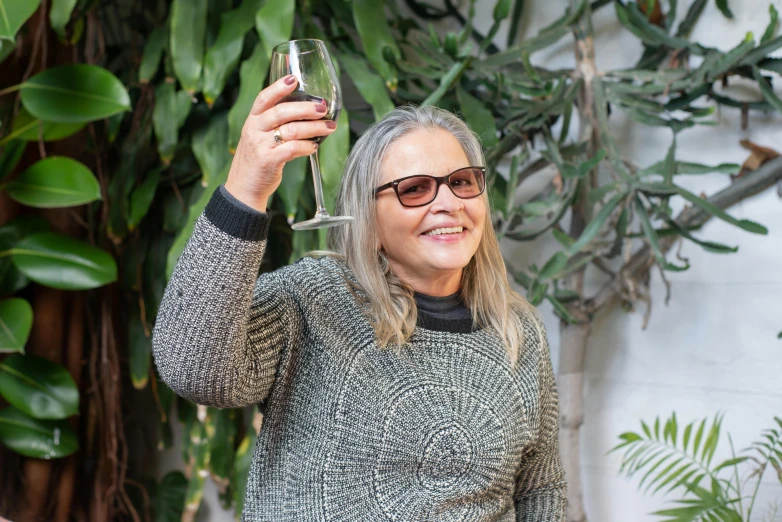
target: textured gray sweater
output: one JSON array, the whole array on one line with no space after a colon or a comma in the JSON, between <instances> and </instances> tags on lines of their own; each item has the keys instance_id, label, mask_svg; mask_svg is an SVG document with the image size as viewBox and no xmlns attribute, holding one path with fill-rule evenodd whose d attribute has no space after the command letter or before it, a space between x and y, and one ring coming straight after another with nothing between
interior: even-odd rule
<instances>
[{"instance_id":1,"label":"textured gray sweater","mask_svg":"<svg viewBox=\"0 0 782 522\"><path fill-rule=\"evenodd\" d=\"M566 486L558 448L557 397L548 347L538 342L533 324L528 324L517 367L512 370L501 342L494 332L472 325L472 319L439 319L420 314L416 331L399 353L378 348L363 305L349 292L344 277L356 281L344 263L328 258L303 258L294 264L257 276L266 245L269 215L235 205L217 189L200 218L167 286L153 330L153 353L161 379L180 395L196 403L233 408L257 404L264 416L250 471L242 521L506 521L545 522L565 520Z\"/></svg>"}]
</instances>

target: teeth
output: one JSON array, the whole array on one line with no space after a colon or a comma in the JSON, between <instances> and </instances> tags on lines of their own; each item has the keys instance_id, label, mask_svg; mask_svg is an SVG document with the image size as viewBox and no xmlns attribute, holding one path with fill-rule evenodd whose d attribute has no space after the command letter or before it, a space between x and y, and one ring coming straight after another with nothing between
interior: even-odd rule
<instances>
[{"instance_id":1,"label":"teeth","mask_svg":"<svg viewBox=\"0 0 782 522\"><path fill-rule=\"evenodd\" d=\"M435 229L424 234L425 235L439 235L443 234L460 233L463 231L463 227L457 226L458 227L445 228L441 228Z\"/></svg>"}]
</instances>

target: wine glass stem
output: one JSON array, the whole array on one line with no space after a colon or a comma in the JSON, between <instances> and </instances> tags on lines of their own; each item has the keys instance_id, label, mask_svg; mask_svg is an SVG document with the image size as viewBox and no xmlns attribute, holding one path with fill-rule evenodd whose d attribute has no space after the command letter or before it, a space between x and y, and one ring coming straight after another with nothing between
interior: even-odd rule
<instances>
[{"instance_id":1,"label":"wine glass stem","mask_svg":"<svg viewBox=\"0 0 782 522\"><path fill-rule=\"evenodd\" d=\"M317 151L315 153L309 156L311 164L317 209L316 214L324 217L329 216L328 212L325 207L323 201L323 193L319 161Z\"/></svg>"}]
</instances>

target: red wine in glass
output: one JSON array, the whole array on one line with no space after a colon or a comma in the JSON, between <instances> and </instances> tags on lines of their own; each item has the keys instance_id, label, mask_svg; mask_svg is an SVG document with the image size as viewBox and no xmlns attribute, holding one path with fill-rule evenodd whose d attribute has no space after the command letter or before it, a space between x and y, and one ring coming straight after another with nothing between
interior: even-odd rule
<instances>
[{"instance_id":1,"label":"red wine in glass","mask_svg":"<svg viewBox=\"0 0 782 522\"><path fill-rule=\"evenodd\" d=\"M307 101L326 104L327 110L322 119L336 121L342 108L341 87L329 53L323 41L314 39L291 40L274 47L271 62L269 80L273 82L290 74L294 75L298 81L296 90L280 102ZM331 227L349 223L355 220L350 216L331 216L323 205L323 193L317 149L310 157L317 209L313 219L291 225L293 230L304 230ZM321 143L325 137L312 138L317 143Z\"/></svg>"}]
</instances>

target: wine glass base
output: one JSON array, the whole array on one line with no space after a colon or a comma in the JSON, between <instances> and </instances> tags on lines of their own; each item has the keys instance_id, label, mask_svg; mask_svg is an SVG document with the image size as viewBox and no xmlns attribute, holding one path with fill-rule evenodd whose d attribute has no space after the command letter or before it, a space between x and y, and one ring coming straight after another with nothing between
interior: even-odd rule
<instances>
[{"instance_id":1,"label":"wine glass base","mask_svg":"<svg viewBox=\"0 0 782 522\"><path fill-rule=\"evenodd\" d=\"M308 230L333 227L350 223L354 221L354 218L350 216L328 216L330 215L322 216L316 215L315 218L305 221L296 223L291 226L292 229L297 231L302 230Z\"/></svg>"}]
</instances>

